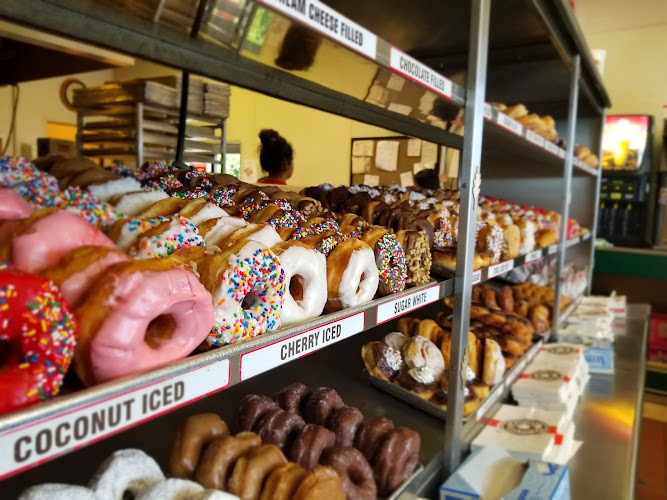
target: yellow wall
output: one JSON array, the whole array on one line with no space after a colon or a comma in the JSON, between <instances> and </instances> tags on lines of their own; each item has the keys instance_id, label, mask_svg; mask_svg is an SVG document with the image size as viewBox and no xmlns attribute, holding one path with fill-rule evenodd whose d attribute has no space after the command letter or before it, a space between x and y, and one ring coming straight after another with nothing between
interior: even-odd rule
<instances>
[{"instance_id":1,"label":"yellow wall","mask_svg":"<svg viewBox=\"0 0 667 500\"><path fill-rule=\"evenodd\" d=\"M663 116L663 105L667 105L667 67L665 53L667 45L667 24L628 30L586 34L589 47L607 50L603 79L612 101L612 107L608 110L608 114L650 114L655 117L656 131L654 144L655 150L654 158L659 161L662 146Z\"/></svg>"}]
</instances>

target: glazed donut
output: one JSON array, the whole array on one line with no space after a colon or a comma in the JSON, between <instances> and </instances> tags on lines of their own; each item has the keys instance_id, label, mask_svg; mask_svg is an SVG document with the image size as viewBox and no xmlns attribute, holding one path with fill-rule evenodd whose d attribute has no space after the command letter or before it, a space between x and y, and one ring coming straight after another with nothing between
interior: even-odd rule
<instances>
[{"instance_id":1,"label":"glazed donut","mask_svg":"<svg viewBox=\"0 0 667 500\"><path fill-rule=\"evenodd\" d=\"M389 419L383 416L376 416L362 422L359 427L355 436L354 443L354 448L358 449L370 463L373 463L373 459L385 435L394 428L393 422Z\"/></svg>"},{"instance_id":2,"label":"glazed donut","mask_svg":"<svg viewBox=\"0 0 667 500\"><path fill-rule=\"evenodd\" d=\"M271 411L279 408L275 402L266 396L250 394L243 398L235 415L232 425L232 429L235 434L244 431L251 431L255 428L257 424L265 415Z\"/></svg>"},{"instance_id":3,"label":"glazed donut","mask_svg":"<svg viewBox=\"0 0 667 500\"><path fill-rule=\"evenodd\" d=\"M155 191L135 191L129 192L119 195L113 196L110 201L115 207L117 211L121 212L129 216L135 216L142 212L155 203L170 196L164 191L153 190Z\"/></svg>"},{"instance_id":4,"label":"glazed donut","mask_svg":"<svg viewBox=\"0 0 667 500\"><path fill-rule=\"evenodd\" d=\"M291 447L290 454L290 460L297 463L306 469L311 470L318 464L323 453L334 448L336 440L335 434L331 431L322 426L313 424L306 424L301 430Z\"/></svg>"},{"instance_id":5,"label":"glazed donut","mask_svg":"<svg viewBox=\"0 0 667 500\"><path fill-rule=\"evenodd\" d=\"M0 189L0 220L13 220L28 218L33 211L33 207L17 193L10 189Z\"/></svg>"},{"instance_id":6,"label":"glazed donut","mask_svg":"<svg viewBox=\"0 0 667 500\"><path fill-rule=\"evenodd\" d=\"M213 323L213 310L211 296L192 272L174 257L161 258L114 264L91 286L82 305L76 310L79 323L79 345L75 357L75 369L81 379L87 386L157 367L187 356L207 337Z\"/></svg>"},{"instance_id":7,"label":"glazed donut","mask_svg":"<svg viewBox=\"0 0 667 500\"><path fill-rule=\"evenodd\" d=\"M178 431L172 447L169 462L169 469L172 476L180 478L192 478L203 450L213 439L229 436L229 429L217 414L209 413L204 413L190 416L183 422Z\"/></svg>"},{"instance_id":8,"label":"glazed donut","mask_svg":"<svg viewBox=\"0 0 667 500\"><path fill-rule=\"evenodd\" d=\"M275 468L267 478L259 500L292 500L293 497L299 485L308 474L306 470L298 464L293 462L289 462Z\"/></svg>"},{"instance_id":9,"label":"glazed donut","mask_svg":"<svg viewBox=\"0 0 667 500\"><path fill-rule=\"evenodd\" d=\"M381 379L390 381L395 378L403 363L402 357L400 351L394 349L384 342L379 341L375 341L364 345L361 350L362 359L368 373Z\"/></svg>"},{"instance_id":10,"label":"glazed donut","mask_svg":"<svg viewBox=\"0 0 667 500\"><path fill-rule=\"evenodd\" d=\"M26 219L19 221L12 231L12 237L0 243L0 259L10 260L17 270L34 273L42 270L57 263L66 253L75 248L85 245L94 245L115 248L114 243L95 227L89 224L77 216L67 212L53 208L47 208L36 211Z\"/></svg>"},{"instance_id":11,"label":"glazed donut","mask_svg":"<svg viewBox=\"0 0 667 500\"><path fill-rule=\"evenodd\" d=\"M418 334L420 324L422 320L417 318L411 317L403 317L398 320L397 327L400 333L406 337L412 337ZM407 342L407 338L405 341ZM398 350L402 350L402 348Z\"/></svg>"},{"instance_id":12,"label":"glazed donut","mask_svg":"<svg viewBox=\"0 0 667 500\"><path fill-rule=\"evenodd\" d=\"M496 296L497 294L495 290L491 288L482 285L481 292L481 300L485 307L495 310L500 311L501 309L496 300Z\"/></svg>"},{"instance_id":13,"label":"glazed donut","mask_svg":"<svg viewBox=\"0 0 667 500\"><path fill-rule=\"evenodd\" d=\"M405 255L402 247L394 234L381 227L373 227L364 234L361 239L367 243L373 249L375 256L375 261L379 274L379 281L377 293L378 296L384 296L400 292L405 289L407 275L407 271Z\"/></svg>"},{"instance_id":14,"label":"glazed donut","mask_svg":"<svg viewBox=\"0 0 667 500\"><path fill-rule=\"evenodd\" d=\"M503 286L503 289L496 296L496 301L501 310L506 313L514 313L514 300L512 291L511 287L507 286Z\"/></svg>"},{"instance_id":15,"label":"glazed donut","mask_svg":"<svg viewBox=\"0 0 667 500\"><path fill-rule=\"evenodd\" d=\"M278 446L282 451L286 451L296 436L306 424L300 415L277 408L266 413L256 426L256 431L264 444L272 444Z\"/></svg>"},{"instance_id":16,"label":"glazed donut","mask_svg":"<svg viewBox=\"0 0 667 500\"><path fill-rule=\"evenodd\" d=\"M115 452L101 465L89 484L90 489L94 491L96 498L103 498L111 500L122 500L129 497L134 498L144 489L149 487L165 478L159 466L155 460L139 449L123 449Z\"/></svg>"},{"instance_id":17,"label":"glazed donut","mask_svg":"<svg viewBox=\"0 0 667 500\"><path fill-rule=\"evenodd\" d=\"M59 289L66 302L73 307L78 307L85 293L94 281L110 266L116 263L128 261L128 256L117 250L106 247L85 245L72 250L65 255L59 263L44 270L41 274L47 278L52 280Z\"/></svg>"},{"instance_id":18,"label":"glazed donut","mask_svg":"<svg viewBox=\"0 0 667 500\"><path fill-rule=\"evenodd\" d=\"M293 500L319 500L323 499L332 500L346 500L346 496L343 490L341 481L335 470L328 466L317 466L302 480L293 497Z\"/></svg>"},{"instance_id":19,"label":"glazed donut","mask_svg":"<svg viewBox=\"0 0 667 500\"><path fill-rule=\"evenodd\" d=\"M275 468L288 462L280 449L274 445L266 444L252 449L246 454L242 456L237 460L228 483L229 492L238 496L243 500L251 500L258 499L260 495L264 481Z\"/></svg>"},{"instance_id":20,"label":"glazed donut","mask_svg":"<svg viewBox=\"0 0 667 500\"><path fill-rule=\"evenodd\" d=\"M375 500L377 495L377 490L372 470L367 460L359 450L351 447L340 447L328 453L324 456L323 465L329 465L335 470L341 479L343 491L348 499L363 500Z\"/></svg>"},{"instance_id":21,"label":"glazed donut","mask_svg":"<svg viewBox=\"0 0 667 500\"><path fill-rule=\"evenodd\" d=\"M425 319L420 322L418 327L417 334L433 342L436 346L440 344L445 334L444 330L432 319Z\"/></svg>"},{"instance_id":22,"label":"glazed donut","mask_svg":"<svg viewBox=\"0 0 667 500\"><path fill-rule=\"evenodd\" d=\"M372 300L376 293L379 281L379 276L375 262L374 253L367 243L354 239L349 239L336 246L327 259L327 271L328 299L325 308L326 312L334 312L346 308L355 306Z\"/></svg>"},{"instance_id":23,"label":"glazed donut","mask_svg":"<svg viewBox=\"0 0 667 500\"><path fill-rule=\"evenodd\" d=\"M390 430L382 441L373 460L373 472L379 495L388 495L405 481L412 473L419 460L420 442L420 436L415 431L401 427Z\"/></svg>"},{"instance_id":24,"label":"glazed donut","mask_svg":"<svg viewBox=\"0 0 667 500\"><path fill-rule=\"evenodd\" d=\"M57 395L72 358L77 340L77 320L53 283L45 278L9 269L1 269L0 274L0 341L3 345L3 360L0 375L0 388L4 396L0 400L0 415Z\"/></svg>"},{"instance_id":25,"label":"glazed donut","mask_svg":"<svg viewBox=\"0 0 667 500\"><path fill-rule=\"evenodd\" d=\"M212 247L216 246L235 231L247 225L246 221L242 219L234 217L221 217L216 219L210 219L202 223L198 227L199 233L204 239L205 245L208 247Z\"/></svg>"},{"instance_id":26,"label":"glazed donut","mask_svg":"<svg viewBox=\"0 0 667 500\"><path fill-rule=\"evenodd\" d=\"M200 459L194 477L197 482L208 488L223 490L227 488L228 479L238 458L262 444L259 436L252 432L243 431L234 436L219 437L210 442Z\"/></svg>"},{"instance_id":27,"label":"glazed donut","mask_svg":"<svg viewBox=\"0 0 667 500\"><path fill-rule=\"evenodd\" d=\"M326 263L325 256L299 241L287 241L275 245L272 250L279 260L285 274L285 288L284 303L280 314L281 324L285 326L317 317L322 313L327 300Z\"/></svg>"},{"instance_id":28,"label":"glazed donut","mask_svg":"<svg viewBox=\"0 0 667 500\"><path fill-rule=\"evenodd\" d=\"M345 405L338 393L333 389L325 387L321 387L314 390L306 403L303 418L308 423L325 426L328 418L333 411Z\"/></svg>"},{"instance_id":29,"label":"glazed donut","mask_svg":"<svg viewBox=\"0 0 667 500\"><path fill-rule=\"evenodd\" d=\"M430 279L430 271L432 262L432 258L428 239L423 231L409 230L399 230L396 234L397 239L404 251L406 262L406 287L412 287L428 283Z\"/></svg>"},{"instance_id":30,"label":"glazed donut","mask_svg":"<svg viewBox=\"0 0 667 500\"><path fill-rule=\"evenodd\" d=\"M344 406L332 412L327 421L327 428L335 433L336 439L335 447L347 447L352 446L358 428L364 419L363 415L358 408L348 406Z\"/></svg>"},{"instance_id":31,"label":"glazed donut","mask_svg":"<svg viewBox=\"0 0 667 500\"><path fill-rule=\"evenodd\" d=\"M285 288L285 274L275 254L259 242L246 240L241 240L224 252L204 257L198 265L201 282L213 297L215 317L214 328L206 339L207 345L218 347L256 336L280 328L280 312L284 302Z\"/></svg>"},{"instance_id":32,"label":"glazed donut","mask_svg":"<svg viewBox=\"0 0 667 500\"><path fill-rule=\"evenodd\" d=\"M196 226L186 218L178 214L176 214L159 223L150 228L137 239L128 252L130 256L136 259L145 259L166 257L177 250L194 246L204 246L204 241L198 233Z\"/></svg>"},{"instance_id":33,"label":"glazed donut","mask_svg":"<svg viewBox=\"0 0 667 500\"><path fill-rule=\"evenodd\" d=\"M300 414L304 412L306 403L312 392L310 388L299 382L295 382L289 386L285 387L274 396L274 400L278 405L281 408L286 411L295 412Z\"/></svg>"}]
</instances>

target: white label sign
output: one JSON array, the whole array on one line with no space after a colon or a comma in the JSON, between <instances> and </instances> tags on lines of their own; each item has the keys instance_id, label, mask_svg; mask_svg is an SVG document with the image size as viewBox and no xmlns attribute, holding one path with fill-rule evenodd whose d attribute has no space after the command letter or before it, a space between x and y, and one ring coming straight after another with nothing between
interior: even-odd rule
<instances>
[{"instance_id":1,"label":"white label sign","mask_svg":"<svg viewBox=\"0 0 667 500\"><path fill-rule=\"evenodd\" d=\"M276 342L241 355L240 362L240 380L243 381L293 360L297 359L363 331L365 315L363 311L342 319L294 335L288 338Z\"/></svg>"},{"instance_id":2,"label":"white label sign","mask_svg":"<svg viewBox=\"0 0 667 500\"><path fill-rule=\"evenodd\" d=\"M498 116L498 124L507 129L519 135L523 135L523 126L518 122L514 120L507 115L499 111Z\"/></svg>"},{"instance_id":3,"label":"white label sign","mask_svg":"<svg viewBox=\"0 0 667 500\"><path fill-rule=\"evenodd\" d=\"M390 68L399 73L446 97L451 98L452 89L452 85L451 81L420 62L407 55L392 46L390 49Z\"/></svg>"},{"instance_id":4,"label":"white label sign","mask_svg":"<svg viewBox=\"0 0 667 500\"><path fill-rule=\"evenodd\" d=\"M566 151L562 148L558 148L558 153L559 157L564 158L565 158L566 154Z\"/></svg>"},{"instance_id":5,"label":"white label sign","mask_svg":"<svg viewBox=\"0 0 667 500\"><path fill-rule=\"evenodd\" d=\"M527 129L526 132L526 136L527 140L537 145L537 146L544 147L545 145L545 140L543 137L536 133L531 130Z\"/></svg>"},{"instance_id":6,"label":"white label sign","mask_svg":"<svg viewBox=\"0 0 667 500\"><path fill-rule=\"evenodd\" d=\"M513 269L514 267L514 260L508 260L489 267L488 274L488 279L492 278L505 273Z\"/></svg>"},{"instance_id":7,"label":"white label sign","mask_svg":"<svg viewBox=\"0 0 667 500\"><path fill-rule=\"evenodd\" d=\"M559 156L559 152L560 148L555 144L549 141L545 141L545 146L546 150L555 155Z\"/></svg>"},{"instance_id":8,"label":"white label sign","mask_svg":"<svg viewBox=\"0 0 667 500\"><path fill-rule=\"evenodd\" d=\"M570 247L580 242L580 237L576 237L567 241L566 247Z\"/></svg>"},{"instance_id":9,"label":"white label sign","mask_svg":"<svg viewBox=\"0 0 667 500\"><path fill-rule=\"evenodd\" d=\"M317 0L261 0L266 4L300 21L325 35L329 36L338 42L355 50L374 60L376 56L377 38L374 34Z\"/></svg>"},{"instance_id":10,"label":"white label sign","mask_svg":"<svg viewBox=\"0 0 667 500\"><path fill-rule=\"evenodd\" d=\"M537 250L526 254L525 259L525 263L527 263L532 262L541 258L542 256L542 250Z\"/></svg>"},{"instance_id":11,"label":"white label sign","mask_svg":"<svg viewBox=\"0 0 667 500\"><path fill-rule=\"evenodd\" d=\"M480 405L476 411L475 416L475 420L478 421L484 417L487 412L495 403L502 392L502 387L500 389L491 393ZM501 387L504 384L500 383L500 384Z\"/></svg>"},{"instance_id":12,"label":"white label sign","mask_svg":"<svg viewBox=\"0 0 667 500\"><path fill-rule=\"evenodd\" d=\"M476 270L478 271L474 271L472 275L472 285L475 285L481 282L481 270Z\"/></svg>"},{"instance_id":13,"label":"white label sign","mask_svg":"<svg viewBox=\"0 0 667 500\"><path fill-rule=\"evenodd\" d=\"M492 120L492 108L490 104L486 103L484 105L484 117L490 120L491 118Z\"/></svg>"},{"instance_id":14,"label":"white label sign","mask_svg":"<svg viewBox=\"0 0 667 500\"><path fill-rule=\"evenodd\" d=\"M558 252L558 246L559 245L555 244L548 247L548 254L550 255L554 254Z\"/></svg>"},{"instance_id":15,"label":"white label sign","mask_svg":"<svg viewBox=\"0 0 667 500\"><path fill-rule=\"evenodd\" d=\"M379 325L401 315L419 308L427 304L433 303L439 299L439 285L435 285L427 289L419 291L390 301L380 305L377 308L377 324Z\"/></svg>"},{"instance_id":16,"label":"white label sign","mask_svg":"<svg viewBox=\"0 0 667 500\"><path fill-rule=\"evenodd\" d=\"M0 435L0 449L4 450L0 457L0 480L67 452L153 418L223 389L229 385L231 368L229 360L223 360L213 364L195 369L187 373L162 380L108 399L95 403L18 428L6 432Z\"/></svg>"}]
</instances>

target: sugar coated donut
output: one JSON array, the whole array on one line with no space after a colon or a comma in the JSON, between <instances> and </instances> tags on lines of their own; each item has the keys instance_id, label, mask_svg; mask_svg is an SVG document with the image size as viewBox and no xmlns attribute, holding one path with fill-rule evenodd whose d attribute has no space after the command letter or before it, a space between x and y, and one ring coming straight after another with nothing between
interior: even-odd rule
<instances>
[{"instance_id":1,"label":"sugar coated donut","mask_svg":"<svg viewBox=\"0 0 667 500\"><path fill-rule=\"evenodd\" d=\"M11 239L0 244L0 257L12 261L16 269L34 273L42 270L57 263L66 253L75 248L85 245L105 246L115 248L114 243L95 227L76 216L67 212L52 208L37 210L26 219L19 222L13 231Z\"/></svg>"},{"instance_id":2,"label":"sugar coated donut","mask_svg":"<svg viewBox=\"0 0 667 500\"><path fill-rule=\"evenodd\" d=\"M373 475L373 472L367 460L359 450L351 447L342 447L325 454L322 464L331 466L337 473L341 479L343 491L348 499L363 500L375 500L377 496L377 490Z\"/></svg>"},{"instance_id":3,"label":"sugar coated donut","mask_svg":"<svg viewBox=\"0 0 667 500\"><path fill-rule=\"evenodd\" d=\"M217 414L209 413L191 415L183 422L178 431L171 450L169 462L169 470L174 477L185 478L192 478L199 461L203 449L216 438L229 436L229 429Z\"/></svg>"},{"instance_id":4,"label":"sugar coated donut","mask_svg":"<svg viewBox=\"0 0 667 500\"><path fill-rule=\"evenodd\" d=\"M249 394L243 398L235 415L232 425L232 429L234 433L254 430L258 422L269 412L278 408L277 404L269 398L261 395Z\"/></svg>"},{"instance_id":5,"label":"sugar coated donut","mask_svg":"<svg viewBox=\"0 0 667 500\"><path fill-rule=\"evenodd\" d=\"M308 470L313 469L320 461L322 454L334 448L336 440L335 434L331 431L322 426L313 424L308 424L304 426L292 445L290 451L290 459Z\"/></svg>"},{"instance_id":6,"label":"sugar coated donut","mask_svg":"<svg viewBox=\"0 0 667 500\"><path fill-rule=\"evenodd\" d=\"M210 346L220 346L229 344L274 330L280 327L280 311L284 303L285 285L285 274L275 254L263 245L255 241L242 240L221 253L207 256L198 264L202 284L212 293L215 315L215 327L206 340Z\"/></svg>"},{"instance_id":7,"label":"sugar coated donut","mask_svg":"<svg viewBox=\"0 0 667 500\"><path fill-rule=\"evenodd\" d=\"M275 468L288 462L280 449L274 445L267 444L254 448L237 460L228 483L229 492L237 495L243 500L250 500L259 498L264 481Z\"/></svg>"},{"instance_id":8,"label":"sugar coated donut","mask_svg":"<svg viewBox=\"0 0 667 500\"><path fill-rule=\"evenodd\" d=\"M86 299L77 311L80 327L80 340L75 359L75 370L86 386L158 367L188 355L205 339L213 323L213 312L211 296L196 278L195 274L173 256L162 259L150 259L112 265L89 289Z\"/></svg>"},{"instance_id":9,"label":"sugar coated donut","mask_svg":"<svg viewBox=\"0 0 667 500\"><path fill-rule=\"evenodd\" d=\"M280 314L282 326L292 324L314 318L321 314L327 301L326 260L323 254L298 241L290 241L281 243L271 248L278 258L285 273L285 280L286 286L283 306Z\"/></svg>"},{"instance_id":10,"label":"sugar coated donut","mask_svg":"<svg viewBox=\"0 0 667 500\"><path fill-rule=\"evenodd\" d=\"M47 483L30 487L21 493L17 500L97 500L98 498L93 491L88 488L81 486L63 484Z\"/></svg>"},{"instance_id":11,"label":"sugar coated donut","mask_svg":"<svg viewBox=\"0 0 667 500\"><path fill-rule=\"evenodd\" d=\"M195 473L195 478L197 482L208 488L223 490L227 488L227 483L237 459L262 444L259 436L252 432L243 431L234 436L229 436L217 438L210 443L201 457Z\"/></svg>"},{"instance_id":12,"label":"sugar coated donut","mask_svg":"<svg viewBox=\"0 0 667 500\"><path fill-rule=\"evenodd\" d=\"M73 307L77 307L80 303L84 294L92 283L112 264L129 260L126 254L112 248L86 245L72 250L65 255L59 263L44 270L41 274L52 280L59 289L65 300Z\"/></svg>"},{"instance_id":13,"label":"sugar coated donut","mask_svg":"<svg viewBox=\"0 0 667 500\"><path fill-rule=\"evenodd\" d=\"M111 500L122 500L129 495L133 498L141 491L165 479L164 475L155 460L139 449L123 449L115 452L102 464L90 482L89 487L95 492L96 498L105 498Z\"/></svg>"},{"instance_id":14,"label":"sugar coated donut","mask_svg":"<svg viewBox=\"0 0 667 500\"><path fill-rule=\"evenodd\" d=\"M354 239L349 239L337 245L327 259L327 270L328 300L325 308L327 312L332 312L364 303L372 300L378 290L379 276L373 251L367 243Z\"/></svg>"},{"instance_id":15,"label":"sugar coated donut","mask_svg":"<svg viewBox=\"0 0 667 500\"><path fill-rule=\"evenodd\" d=\"M204 489L202 486L195 482L187 480L174 478L170 478L158 482L144 489L137 494L135 500L182 500L191 497L196 494L202 493Z\"/></svg>"},{"instance_id":16,"label":"sugar coated donut","mask_svg":"<svg viewBox=\"0 0 667 500\"><path fill-rule=\"evenodd\" d=\"M10 189L0 189L0 220L13 220L27 218L33 211L32 206L18 194Z\"/></svg>"},{"instance_id":17,"label":"sugar coated donut","mask_svg":"<svg viewBox=\"0 0 667 500\"><path fill-rule=\"evenodd\" d=\"M307 476L308 472L298 464L293 462L289 462L274 469L268 477L266 481L259 500L291 500L301 482Z\"/></svg>"},{"instance_id":18,"label":"sugar coated donut","mask_svg":"<svg viewBox=\"0 0 667 500\"><path fill-rule=\"evenodd\" d=\"M4 269L0 271L0 340L3 344L3 361L0 373L0 386L3 396L0 400L0 414L47 399L57 394L73 355L76 343L77 321L55 286L49 279L14 270Z\"/></svg>"},{"instance_id":19,"label":"sugar coated donut","mask_svg":"<svg viewBox=\"0 0 667 500\"><path fill-rule=\"evenodd\" d=\"M129 255L137 259L147 259L156 257L161 258L171 254L177 250L194 246L204 246L204 240L199 234L195 225L186 218L178 214L176 214L145 232L138 239L129 250Z\"/></svg>"}]
</instances>

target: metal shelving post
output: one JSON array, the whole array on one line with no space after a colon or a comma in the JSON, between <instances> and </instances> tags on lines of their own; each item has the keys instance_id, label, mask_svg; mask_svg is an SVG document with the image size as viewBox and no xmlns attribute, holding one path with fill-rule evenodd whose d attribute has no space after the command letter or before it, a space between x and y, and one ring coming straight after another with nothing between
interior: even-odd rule
<instances>
[{"instance_id":1,"label":"metal shelving post","mask_svg":"<svg viewBox=\"0 0 667 500\"><path fill-rule=\"evenodd\" d=\"M473 280L472 276L473 260L475 250L476 226L481 177L480 171L487 63L490 9L490 0L473 0L471 8L470 48L469 52L464 125L465 131L459 180L460 184L460 204L459 235L464 237L458 239L457 252L457 263L454 286L454 306L452 330L451 362L448 368L449 372L450 388L457 388L448 392L448 419L445 428L444 453L444 469L445 477L450 475L460 463L462 448L461 429L463 414L464 392L468 362L468 336L470 316L470 305Z\"/></svg>"},{"instance_id":2,"label":"metal shelving post","mask_svg":"<svg viewBox=\"0 0 667 500\"><path fill-rule=\"evenodd\" d=\"M586 294L591 294L592 286L594 263L595 265L595 252L596 246L595 242L597 233L598 223L598 214L600 203L600 196L602 172L602 166L600 165L597 173L595 193L594 197L595 203L594 214L591 230L590 256L588 262L588 281ZM597 152L598 158L602 159L603 155L602 140L604 131L604 127L606 112L603 110L600 118L601 122L599 141L599 147Z\"/></svg>"},{"instance_id":3,"label":"metal shelving post","mask_svg":"<svg viewBox=\"0 0 667 500\"><path fill-rule=\"evenodd\" d=\"M553 311L552 326L552 331L556 332L559 324L561 301L561 291L564 280L564 270L567 247L567 239L569 210L571 199L571 191L577 112L579 91L580 57L578 54L572 57L572 64L568 116L566 157L563 187L563 204L561 213L559 243L560 250L557 256L555 293L556 299L556 306Z\"/></svg>"}]
</instances>

